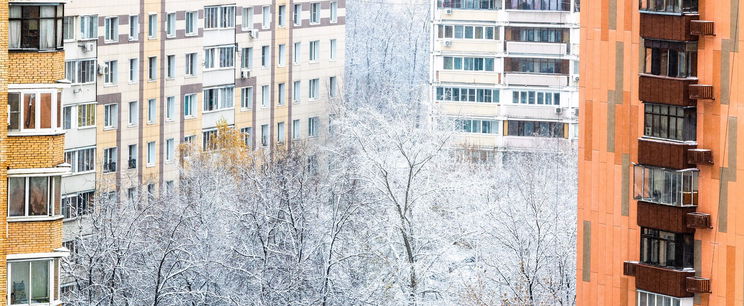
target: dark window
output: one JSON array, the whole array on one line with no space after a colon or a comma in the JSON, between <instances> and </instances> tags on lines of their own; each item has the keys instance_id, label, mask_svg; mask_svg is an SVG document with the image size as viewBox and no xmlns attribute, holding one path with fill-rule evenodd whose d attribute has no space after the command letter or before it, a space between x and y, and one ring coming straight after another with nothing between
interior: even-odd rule
<instances>
[{"instance_id":1,"label":"dark window","mask_svg":"<svg viewBox=\"0 0 744 306\"><path fill-rule=\"evenodd\" d=\"M670 13L683 13L698 12L698 0L640 0L639 6L641 11L659 12Z\"/></svg>"},{"instance_id":2,"label":"dark window","mask_svg":"<svg viewBox=\"0 0 744 306\"><path fill-rule=\"evenodd\" d=\"M559 11L570 11L570 0L506 0L506 9L531 10L536 10Z\"/></svg>"},{"instance_id":3,"label":"dark window","mask_svg":"<svg viewBox=\"0 0 744 306\"><path fill-rule=\"evenodd\" d=\"M509 58L507 62L511 63L504 68L509 72L537 73L558 74L567 74L567 61L558 59L547 59L525 58Z\"/></svg>"},{"instance_id":4,"label":"dark window","mask_svg":"<svg viewBox=\"0 0 744 306\"><path fill-rule=\"evenodd\" d=\"M644 106L645 110L644 125L644 136L656 137L661 138L684 141L696 141L696 109L693 107L683 107L659 104L645 103Z\"/></svg>"},{"instance_id":5,"label":"dark window","mask_svg":"<svg viewBox=\"0 0 744 306\"><path fill-rule=\"evenodd\" d=\"M686 234L681 234L646 228L642 228L641 239L641 252L640 257L642 263L666 267L679 268L691 268L693 265L693 239L692 235Z\"/></svg>"},{"instance_id":6,"label":"dark window","mask_svg":"<svg viewBox=\"0 0 744 306\"><path fill-rule=\"evenodd\" d=\"M555 28L527 28L517 27L509 29L512 33L510 41L535 42L541 42L562 43L568 41L568 34L567 29Z\"/></svg>"},{"instance_id":7,"label":"dark window","mask_svg":"<svg viewBox=\"0 0 744 306\"><path fill-rule=\"evenodd\" d=\"M437 8L444 8L467 9L471 9L492 10L501 9L501 0L437 0Z\"/></svg>"},{"instance_id":8,"label":"dark window","mask_svg":"<svg viewBox=\"0 0 744 306\"><path fill-rule=\"evenodd\" d=\"M513 121L511 120L507 122L508 128L508 136L517 136L540 137L564 138L564 124L559 122L528 121Z\"/></svg>"},{"instance_id":9,"label":"dark window","mask_svg":"<svg viewBox=\"0 0 744 306\"><path fill-rule=\"evenodd\" d=\"M673 42L648 40L644 43L646 48L645 55L645 67L644 72L648 74L682 78L696 76L697 60L697 43L693 42Z\"/></svg>"},{"instance_id":10,"label":"dark window","mask_svg":"<svg viewBox=\"0 0 744 306\"><path fill-rule=\"evenodd\" d=\"M48 5L44 6L20 5L10 5L9 28L9 49L25 49L46 50L62 48L63 19L64 15L63 10L63 5Z\"/></svg>"}]
</instances>

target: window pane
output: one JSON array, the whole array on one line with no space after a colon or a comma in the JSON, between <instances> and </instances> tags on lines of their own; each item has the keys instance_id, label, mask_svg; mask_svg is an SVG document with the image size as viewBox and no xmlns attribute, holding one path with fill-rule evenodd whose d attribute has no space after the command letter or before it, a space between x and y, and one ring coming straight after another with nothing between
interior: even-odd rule
<instances>
[{"instance_id":1,"label":"window pane","mask_svg":"<svg viewBox=\"0 0 744 306\"><path fill-rule=\"evenodd\" d=\"M48 303L50 299L49 298L49 261L32 261L31 264L31 275L32 279L33 287L31 291L31 303Z\"/></svg>"},{"instance_id":2,"label":"window pane","mask_svg":"<svg viewBox=\"0 0 744 306\"><path fill-rule=\"evenodd\" d=\"M10 304L28 304L30 285L29 268L30 262L19 262L10 264L11 270L11 289Z\"/></svg>"},{"instance_id":3,"label":"window pane","mask_svg":"<svg viewBox=\"0 0 744 306\"><path fill-rule=\"evenodd\" d=\"M25 178L9 178L8 186L9 202L9 216L25 216Z\"/></svg>"},{"instance_id":4,"label":"window pane","mask_svg":"<svg viewBox=\"0 0 744 306\"><path fill-rule=\"evenodd\" d=\"M47 215L48 211L48 204L49 190L48 177L30 177L29 180L29 215L36 216L43 215Z\"/></svg>"}]
</instances>

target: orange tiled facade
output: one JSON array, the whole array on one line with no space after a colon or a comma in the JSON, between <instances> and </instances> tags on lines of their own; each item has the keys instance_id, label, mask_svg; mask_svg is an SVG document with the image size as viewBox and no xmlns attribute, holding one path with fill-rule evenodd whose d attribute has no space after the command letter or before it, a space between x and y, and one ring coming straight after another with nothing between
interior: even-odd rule
<instances>
[{"instance_id":1,"label":"orange tiled facade","mask_svg":"<svg viewBox=\"0 0 744 306\"><path fill-rule=\"evenodd\" d=\"M64 54L61 47L61 23L63 12L62 3L0 0L0 38L0 75L0 121L8 123L0 126L0 198L4 204L0 206L0 263L0 305L26 305L30 304L49 305L58 304L60 299L59 280L59 265L61 258L67 255L68 251L62 247L62 219L60 205L61 176L70 170L64 162L64 133L60 125L61 90L67 85L60 82L64 77Z\"/></svg>"},{"instance_id":2,"label":"orange tiled facade","mask_svg":"<svg viewBox=\"0 0 744 306\"><path fill-rule=\"evenodd\" d=\"M577 253L577 301L579 305L741 305L744 301L744 210L737 209L743 198L742 173L737 161L744 151L737 146L744 133L737 132L742 125L744 89L740 86L744 65L738 54L741 47L739 28L743 7L738 0L640 0L598 0L582 2L580 89L579 186Z\"/></svg>"}]
</instances>

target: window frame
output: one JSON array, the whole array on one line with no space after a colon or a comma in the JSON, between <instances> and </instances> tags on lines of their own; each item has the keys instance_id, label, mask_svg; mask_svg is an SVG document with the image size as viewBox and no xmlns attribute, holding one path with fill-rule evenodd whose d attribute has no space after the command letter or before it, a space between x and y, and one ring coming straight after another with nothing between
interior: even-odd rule
<instances>
[{"instance_id":1,"label":"window frame","mask_svg":"<svg viewBox=\"0 0 744 306\"><path fill-rule=\"evenodd\" d=\"M26 134L37 135L54 134L63 132L62 119L62 109L61 93L56 89L9 89L7 92L7 112L8 135L22 135ZM42 118L44 105L43 98L47 94L49 98L49 128L43 128L44 123ZM33 123L26 116L33 106ZM17 127L13 128L13 117L16 117ZM11 100L11 96L17 96L18 100L14 102ZM13 110L13 103L17 103L17 111ZM34 97L27 101L26 96L30 96ZM30 124L34 124L32 128L27 128Z\"/></svg>"},{"instance_id":2,"label":"window frame","mask_svg":"<svg viewBox=\"0 0 744 306\"><path fill-rule=\"evenodd\" d=\"M119 41L119 16L107 16L104 20L104 43L115 43Z\"/></svg>"},{"instance_id":3,"label":"window frame","mask_svg":"<svg viewBox=\"0 0 744 306\"><path fill-rule=\"evenodd\" d=\"M61 216L61 184L62 174L51 174L45 173L43 174L34 174L8 175L7 180L7 215L8 221L12 221L20 219L43 219ZM31 179L35 178L46 178L46 193L47 199L46 208L46 214L32 215L30 206L31 204L30 193ZM12 205L11 179L23 179L24 184L23 191L24 210L23 215L12 215L11 205Z\"/></svg>"}]
</instances>

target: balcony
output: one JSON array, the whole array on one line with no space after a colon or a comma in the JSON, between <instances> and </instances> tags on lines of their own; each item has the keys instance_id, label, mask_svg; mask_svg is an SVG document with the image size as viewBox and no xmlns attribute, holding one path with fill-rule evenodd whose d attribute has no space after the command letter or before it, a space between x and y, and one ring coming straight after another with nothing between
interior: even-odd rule
<instances>
[{"instance_id":1,"label":"balcony","mask_svg":"<svg viewBox=\"0 0 744 306\"><path fill-rule=\"evenodd\" d=\"M698 36L691 33L691 21L700 19L697 14L691 15L679 15L661 14L641 11L640 18L640 36L646 39L668 40L679 41L693 41L698 40Z\"/></svg>"},{"instance_id":2,"label":"balcony","mask_svg":"<svg viewBox=\"0 0 744 306\"><path fill-rule=\"evenodd\" d=\"M633 195L635 200L651 203L681 207L695 206L698 205L698 177L699 173L698 169L673 170L664 168L654 167L643 165L634 165Z\"/></svg>"},{"instance_id":3,"label":"balcony","mask_svg":"<svg viewBox=\"0 0 744 306\"><path fill-rule=\"evenodd\" d=\"M695 295L687 289L705 290L705 283L699 281L695 277L695 271L676 270L652 266L636 262L624 262L624 275L629 276L634 276L636 279L636 288L638 289L676 297L692 297ZM689 281L688 287L688 278L695 278L696 280ZM709 282L707 288L709 289Z\"/></svg>"},{"instance_id":4,"label":"balcony","mask_svg":"<svg viewBox=\"0 0 744 306\"><path fill-rule=\"evenodd\" d=\"M556 87L564 87L568 86L569 77L566 75L559 74L517 73L511 72L509 73L505 73L504 77L506 85L522 85L533 86Z\"/></svg>"},{"instance_id":5,"label":"balcony","mask_svg":"<svg viewBox=\"0 0 744 306\"><path fill-rule=\"evenodd\" d=\"M567 44L563 43L554 43L532 42L511 41L507 41L506 44L507 53L514 54L548 55L559 56L564 56L568 54L568 48Z\"/></svg>"},{"instance_id":6,"label":"balcony","mask_svg":"<svg viewBox=\"0 0 744 306\"><path fill-rule=\"evenodd\" d=\"M637 208L637 226L657 229L671 232L682 233L694 233L694 228L688 227L688 214L695 212L696 208L694 207L679 207L664 205L653 204L648 202L638 201Z\"/></svg>"},{"instance_id":7,"label":"balcony","mask_svg":"<svg viewBox=\"0 0 744 306\"><path fill-rule=\"evenodd\" d=\"M639 99L644 102L650 102L667 104L681 106L696 106L696 101L690 98L690 85L697 84L697 79L687 78L676 78L661 76L646 74L641 74L639 78Z\"/></svg>"},{"instance_id":8,"label":"balcony","mask_svg":"<svg viewBox=\"0 0 744 306\"><path fill-rule=\"evenodd\" d=\"M640 138L638 145L638 162L641 164L665 168L680 169L694 168L694 164L691 165L688 161L688 151L696 146L683 143L684 142L676 142L644 138Z\"/></svg>"}]
</instances>

